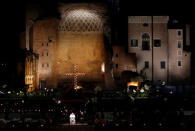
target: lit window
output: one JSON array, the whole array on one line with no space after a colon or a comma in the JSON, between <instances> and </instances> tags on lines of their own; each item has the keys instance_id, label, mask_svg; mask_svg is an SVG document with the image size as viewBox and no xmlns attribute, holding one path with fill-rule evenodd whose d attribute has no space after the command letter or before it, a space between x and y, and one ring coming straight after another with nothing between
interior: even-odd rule
<instances>
[{"instance_id":1,"label":"lit window","mask_svg":"<svg viewBox=\"0 0 195 131\"><path fill-rule=\"evenodd\" d=\"M101 66L101 70L104 74L105 70L105 63L103 62Z\"/></svg>"},{"instance_id":2,"label":"lit window","mask_svg":"<svg viewBox=\"0 0 195 131\"><path fill-rule=\"evenodd\" d=\"M149 61L145 61L145 68L149 68Z\"/></svg>"},{"instance_id":3,"label":"lit window","mask_svg":"<svg viewBox=\"0 0 195 131\"><path fill-rule=\"evenodd\" d=\"M150 37L148 33L144 33L142 36L142 50L150 50Z\"/></svg>"},{"instance_id":4,"label":"lit window","mask_svg":"<svg viewBox=\"0 0 195 131\"><path fill-rule=\"evenodd\" d=\"M178 48L181 48L182 44L181 46L181 41L178 41Z\"/></svg>"},{"instance_id":5,"label":"lit window","mask_svg":"<svg viewBox=\"0 0 195 131\"><path fill-rule=\"evenodd\" d=\"M155 39L157 40L154 40L154 47L160 47L161 45L161 40L157 39L159 40Z\"/></svg>"},{"instance_id":6,"label":"lit window","mask_svg":"<svg viewBox=\"0 0 195 131\"><path fill-rule=\"evenodd\" d=\"M178 67L181 67L182 66L182 62L180 61L178 61Z\"/></svg>"},{"instance_id":7,"label":"lit window","mask_svg":"<svg viewBox=\"0 0 195 131\"><path fill-rule=\"evenodd\" d=\"M165 61L161 61L161 69L165 69L166 68L165 63Z\"/></svg>"},{"instance_id":8,"label":"lit window","mask_svg":"<svg viewBox=\"0 0 195 131\"><path fill-rule=\"evenodd\" d=\"M131 47L138 47L138 40L134 39L132 40L131 41Z\"/></svg>"}]
</instances>

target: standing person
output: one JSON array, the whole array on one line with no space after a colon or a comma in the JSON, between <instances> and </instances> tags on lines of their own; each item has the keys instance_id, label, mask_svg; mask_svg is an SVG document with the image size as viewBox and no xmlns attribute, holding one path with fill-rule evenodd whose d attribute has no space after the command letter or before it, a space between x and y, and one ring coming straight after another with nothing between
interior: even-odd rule
<instances>
[{"instance_id":1,"label":"standing person","mask_svg":"<svg viewBox=\"0 0 195 131\"><path fill-rule=\"evenodd\" d=\"M72 113L70 115L70 125L75 125L76 124L76 120L75 115L76 114Z\"/></svg>"}]
</instances>

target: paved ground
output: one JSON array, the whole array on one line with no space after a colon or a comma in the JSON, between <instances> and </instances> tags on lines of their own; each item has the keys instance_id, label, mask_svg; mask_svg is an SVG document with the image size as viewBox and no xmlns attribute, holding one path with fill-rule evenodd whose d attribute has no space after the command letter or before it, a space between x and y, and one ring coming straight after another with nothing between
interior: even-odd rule
<instances>
[{"instance_id":1,"label":"paved ground","mask_svg":"<svg viewBox=\"0 0 195 131\"><path fill-rule=\"evenodd\" d=\"M50 129L50 130L55 131L94 131L95 129L96 128L92 125L89 125L85 124L87 125L82 124L72 125L65 124L63 125L59 125Z\"/></svg>"}]
</instances>

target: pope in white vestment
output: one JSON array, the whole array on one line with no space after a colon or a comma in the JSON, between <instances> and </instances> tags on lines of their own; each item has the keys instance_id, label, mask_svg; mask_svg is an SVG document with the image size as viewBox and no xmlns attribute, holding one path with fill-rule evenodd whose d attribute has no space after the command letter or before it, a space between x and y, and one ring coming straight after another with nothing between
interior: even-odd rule
<instances>
[{"instance_id":1,"label":"pope in white vestment","mask_svg":"<svg viewBox=\"0 0 195 131\"><path fill-rule=\"evenodd\" d=\"M75 125L76 123L75 115L76 114L72 113L70 115L70 125Z\"/></svg>"}]
</instances>

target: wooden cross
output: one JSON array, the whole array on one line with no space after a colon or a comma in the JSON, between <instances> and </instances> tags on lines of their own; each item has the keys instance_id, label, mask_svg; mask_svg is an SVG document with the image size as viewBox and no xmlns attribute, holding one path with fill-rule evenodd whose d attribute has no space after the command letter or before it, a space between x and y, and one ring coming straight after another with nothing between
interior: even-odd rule
<instances>
[{"instance_id":1,"label":"wooden cross","mask_svg":"<svg viewBox=\"0 0 195 131\"><path fill-rule=\"evenodd\" d=\"M67 76L71 76L72 77L73 75L74 81L74 89L77 90L78 82L78 77L80 76L84 76L85 74L86 73L82 73L78 72L78 65L76 64L74 64L74 72L72 73L68 73L64 74Z\"/></svg>"}]
</instances>

